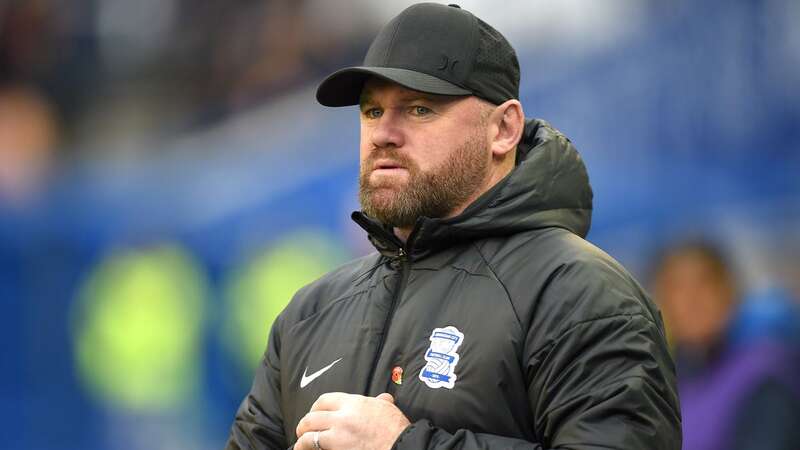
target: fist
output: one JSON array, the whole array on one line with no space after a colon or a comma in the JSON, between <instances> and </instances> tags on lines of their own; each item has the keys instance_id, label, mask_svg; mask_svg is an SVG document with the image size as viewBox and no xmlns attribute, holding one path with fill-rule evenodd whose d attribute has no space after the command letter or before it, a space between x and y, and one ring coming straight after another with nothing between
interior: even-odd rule
<instances>
[{"instance_id":1,"label":"fist","mask_svg":"<svg viewBox=\"0 0 800 450\"><path fill-rule=\"evenodd\" d=\"M319 432L319 447L326 450L354 449L358 450L391 449L398 436L411 423L394 403L393 397L386 392L374 398L358 395L341 393L327 393L320 396L297 426L296 432L298 439L294 450L313 450L315 434Z\"/></svg>"}]
</instances>

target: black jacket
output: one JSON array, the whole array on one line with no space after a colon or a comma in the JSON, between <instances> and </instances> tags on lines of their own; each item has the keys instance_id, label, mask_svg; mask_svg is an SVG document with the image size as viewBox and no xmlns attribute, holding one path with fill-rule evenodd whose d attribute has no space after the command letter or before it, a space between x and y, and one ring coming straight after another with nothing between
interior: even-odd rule
<instances>
[{"instance_id":1,"label":"black jacket","mask_svg":"<svg viewBox=\"0 0 800 450\"><path fill-rule=\"evenodd\" d=\"M296 442L295 427L321 393L336 391L374 396L388 391L412 423L394 444L397 449L583 449L679 450L681 446L680 416L673 362L668 353L660 314L634 279L615 260L583 239L590 225L592 194L584 165L569 140L541 120L527 122L515 170L458 216L450 219L420 219L405 246L390 231L359 212L352 216L365 229L379 252L351 262L301 289L272 326L268 347L253 384L236 415L227 449L283 449ZM327 367L322 374L301 389L301 382Z\"/></svg>"}]
</instances>

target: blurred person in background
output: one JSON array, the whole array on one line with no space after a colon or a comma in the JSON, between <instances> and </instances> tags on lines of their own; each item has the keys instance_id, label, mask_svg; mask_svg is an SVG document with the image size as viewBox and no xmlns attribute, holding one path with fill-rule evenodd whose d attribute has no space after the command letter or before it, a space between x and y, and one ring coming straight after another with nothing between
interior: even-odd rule
<instances>
[{"instance_id":1,"label":"blurred person in background","mask_svg":"<svg viewBox=\"0 0 800 450\"><path fill-rule=\"evenodd\" d=\"M662 311L676 360L684 428L684 450L800 450L800 386L797 353L792 344L773 337L755 336L751 332L748 343L735 338L734 324L748 321L747 317L739 317L739 288L735 274L720 249L705 241L686 241L667 248L658 260L654 273L654 296Z\"/></svg>"},{"instance_id":2,"label":"blurred person in background","mask_svg":"<svg viewBox=\"0 0 800 450\"><path fill-rule=\"evenodd\" d=\"M55 160L55 150L58 140L58 123L54 110L46 98L34 88L13 84L0 85L0 204L20 205L30 201L42 186Z\"/></svg>"},{"instance_id":3,"label":"blurred person in background","mask_svg":"<svg viewBox=\"0 0 800 450\"><path fill-rule=\"evenodd\" d=\"M226 448L233 449L387 449L570 448L574 449L679 450L681 439L674 369L658 311L639 285L618 262L583 239L589 228L593 196L583 161L568 139L541 119L525 119L519 97L519 66L514 49L497 30L456 5L426 3L410 6L386 25L376 37L361 66L336 71L318 86L317 101L326 106L360 105L361 141L360 211L351 216L367 233L377 252L340 267L300 290L272 325L267 350L237 413Z\"/></svg>"}]
</instances>

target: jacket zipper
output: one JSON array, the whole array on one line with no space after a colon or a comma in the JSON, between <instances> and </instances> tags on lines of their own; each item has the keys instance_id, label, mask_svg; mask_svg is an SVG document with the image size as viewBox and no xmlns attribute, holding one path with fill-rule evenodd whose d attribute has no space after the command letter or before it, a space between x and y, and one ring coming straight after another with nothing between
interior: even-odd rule
<instances>
[{"instance_id":1,"label":"jacket zipper","mask_svg":"<svg viewBox=\"0 0 800 450\"><path fill-rule=\"evenodd\" d=\"M369 376L369 380L366 388L365 395L369 396L377 368L388 333L397 304L402 296L408 278L409 270L409 262L405 250L401 247L398 251L397 259L401 265L401 278L400 283L393 296L390 304L390 308L383 325L382 333Z\"/></svg>"}]
</instances>

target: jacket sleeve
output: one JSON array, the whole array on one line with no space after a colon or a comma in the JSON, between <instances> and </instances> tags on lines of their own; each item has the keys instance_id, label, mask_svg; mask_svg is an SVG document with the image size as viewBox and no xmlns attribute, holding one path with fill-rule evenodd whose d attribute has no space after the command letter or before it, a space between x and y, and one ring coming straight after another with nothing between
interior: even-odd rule
<instances>
[{"instance_id":1,"label":"jacket sleeve","mask_svg":"<svg viewBox=\"0 0 800 450\"><path fill-rule=\"evenodd\" d=\"M261 450L286 449L288 444L284 434L283 420L280 405L281 398L279 353L280 345L279 327L280 315L273 325L270 334L266 353L257 369L251 389L242 402L236 414L225 449L230 450Z\"/></svg>"},{"instance_id":2,"label":"jacket sleeve","mask_svg":"<svg viewBox=\"0 0 800 450\"><path fill-rule=\"evenodd\" d=\"M577 270L562 288L551 289L549 295L557 295L569 318L537 314L545 317L534 321L529 331L524 359L527 363L528 397L534 420L530 429L537 443L465 430L445 431L423 419L409 426L395 443L396 450L424 449L453 450L491 449L650 450L681 450L680 414L675 384L674 366L668 352L659 315L650 302L632 281L608 286L607 279L590 276L588 282L582 270ZM557 332L541 332L548 325ZM485 414L492 414L490 404ZM564 324L554 328L553 323Z\"/></svg>"}]
</instances>

